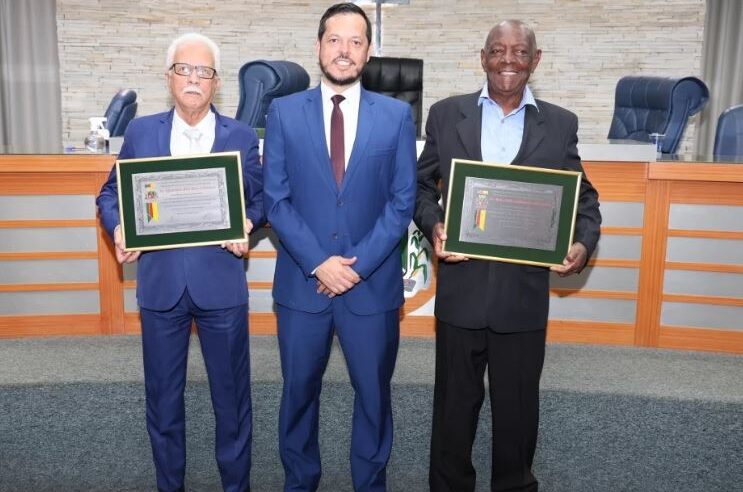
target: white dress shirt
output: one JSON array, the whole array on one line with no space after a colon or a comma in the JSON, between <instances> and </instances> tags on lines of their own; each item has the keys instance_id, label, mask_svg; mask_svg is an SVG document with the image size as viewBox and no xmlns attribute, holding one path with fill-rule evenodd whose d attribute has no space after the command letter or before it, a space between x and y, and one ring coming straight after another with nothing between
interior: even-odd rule
<instances>
[{"instance_id":1,"label":"white dress shirt","mask_svg":"<svg viewBox=\"0 0 743 492\"><path fill-rule=\"evenodd\" d=\"M344 149L345 165L347 169L350 156L354 145L358 122L361 85L359 81L339 94L346 98L338 105L343 114L344 128ZM331 115L333 108L333 103L331 99L337 93L323 82L320 85L323 107L323 115L324 125L328 155L330 155L330 145Z\"/></svg>"},{"instance_id":2,"label":"white dress shirt","mask_svg":"<svg viewBox=\"0 0 743 492\"><path fill-rule=\"evenodd\" d=\"M194 154L205 154L210 153L214 143L215 135L216 118L213 111L209 111L205 117L195 126L191 127L179 116L177 111L174 111L173 122L171 131L170 146L171 155L174 156ZM186 131L197 130L202 135L192 144L190 139L186 135Z\"/></svg>"}]
</instances>

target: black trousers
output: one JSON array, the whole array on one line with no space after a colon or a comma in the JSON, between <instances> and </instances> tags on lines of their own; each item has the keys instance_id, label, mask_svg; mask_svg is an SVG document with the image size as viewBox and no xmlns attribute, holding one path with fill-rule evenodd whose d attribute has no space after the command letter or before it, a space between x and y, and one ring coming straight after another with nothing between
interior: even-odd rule
<instances>
[{"instance_id":1,"label":"black trousers","mask_svg":"<svg viewBox=\"0 0 743 492\"><path fill-rule=\"evenodd\" d=\"M544 360L546 331L507 333L497 333L487 329L472 330L437 321L435 383L429 482L432 492L466 492L475 490L476 476L471 457L479 415L485 394L484 373L488 369L489 389L492 412L492 456L491 491L537 491L538 483L531 470L537 439L539 411L539 382Z\"/></svg>"}]
</instances>

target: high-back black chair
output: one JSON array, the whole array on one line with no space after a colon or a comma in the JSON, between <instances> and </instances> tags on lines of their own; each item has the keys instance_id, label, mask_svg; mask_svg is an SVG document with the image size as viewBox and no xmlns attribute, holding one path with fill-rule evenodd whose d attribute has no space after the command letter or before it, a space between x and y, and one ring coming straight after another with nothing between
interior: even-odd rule
<instances>
[{"instance_id":1,"label":"high-back black chair","mask_svg":"<svg viewBox=\"0 0 743 492\"><path fill-rule=\"evenodd\" d=\"M717 125L714 143L713 153L715 157L738 157L743 156L743 105L738 105L729 108L722 112L718 120Z\"/></svg>"},{"instance_id":2,"label":"high-back black chair","mask_svg":"<svg viewBox=\"0 0 743 492\"><path fill-rule=\"evenodd\" d=\"M421 137L423 93L423 59L385 57L371 57L362 74L362 84L365 89L387 95L409 103L412 108L412 114L416 129L416 135Z\"/></svg>"},{"instance_id":3,"label":"high-back black chair","mask_svg":"<svg viewBox=\"0 0 743 492\"><path fill-rule=\"evenodd\" d=\"M239 79L240 97L236 115L236 119L246 122L254 128L264 128L267 111L272 99L307 89L310 82L309 75L304 68L294 62L284 61L256 60L244 64L239 71L238 77Z\"/></svg>"},{"instance_id":4,"label":"high-back black chair","mask_svg":"<svg viewBox=\"0 0 743 492\"><path fill-rule=\"evenodd\" d=\"M629 139L649 142L651 133L664 134L661 150L666 154L672 154L676 152L689 118L703 108L709 97L708 87L696 77L673 78L642 76L628 76L620 79L616 85L614 114L608 136L609 139Z\"/></svg>"},{"instance_id":5,"label":"high-back black chair","mask_svg":"<svg viewBox=\"0 0 743 492\"><path fill-rule=\"evenodd\" d=\"M114 95L104 115L107 119L106 126L112 137L123 136L127 126L136 114L138 104L136 103L137 95L135 91L131 89L124 89Z\"/></svg>"}]
</instances>

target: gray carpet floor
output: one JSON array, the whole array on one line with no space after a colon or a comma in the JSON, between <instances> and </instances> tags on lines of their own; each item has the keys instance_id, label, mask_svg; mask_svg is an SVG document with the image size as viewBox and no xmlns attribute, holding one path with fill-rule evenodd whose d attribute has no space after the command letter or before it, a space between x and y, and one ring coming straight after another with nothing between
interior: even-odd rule
<instances>
[{"instance_id":1,"label":"gray carpet floor","mask_svg":"<svg viewBox=\"0 0 743 492\"><path fill-rule=\"evenodd\" d=\"M549 345L542 380L540 437L534 467L543 491L743 491L743 356L597 346ZM154 490L154 475L145 427L140 340L136 337L85 337L11 340L0 340L0 491L129 491ZM425 491L433 375L433 341L428 339L403 339L394 379L395 443L388 473L389 491ZM252 484L254 491L281 491L282 473L277 448L276 417L281 387L278 352L275 337L251 337L254 421ZM352 395L340 350L335 346L325 379L322 397L321 448L323 459L322 491L351 491L348 455ZM203 363L195 339L191 346L187 399L188 491L220 491L213 451L213 419ZM478 474L478 490L488 490L490 413L486 402L473 455Z\"/></svg>"}]
</instances>

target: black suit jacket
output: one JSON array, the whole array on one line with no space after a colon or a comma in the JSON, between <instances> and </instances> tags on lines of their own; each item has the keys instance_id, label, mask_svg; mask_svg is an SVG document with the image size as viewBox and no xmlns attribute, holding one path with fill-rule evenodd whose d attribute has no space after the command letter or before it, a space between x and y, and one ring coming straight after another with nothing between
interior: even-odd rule
<instances>
[{"instance_id":1,"label":"black suit jacket","mask_svg":"<svg viewBox=\"0 0 743 492\"><path fill-rule=\"evenodd\" d=\"M435 312L437 318L447 323L462 327L475 329L488 327L499 333L541 330L546 328L549 303L549 269L541 267L471 259L457 264L439 263ZM431 107L426 125L426 143L418 161L418 190L414 221L431 242L433 225L444 220L444 211L439 204L439 199L446 203L452 158L482 161L480 144L482 116L478 93L451 97L438 102ZM578 118L567 110L537 99L538 109L527 105L522 144L512 164L578 171L583 171L577 149ZM574 240L586 246L590 258L599 239L601 218L597 193L584 174L581 185Z\"/></svg>"}]
</instances>

